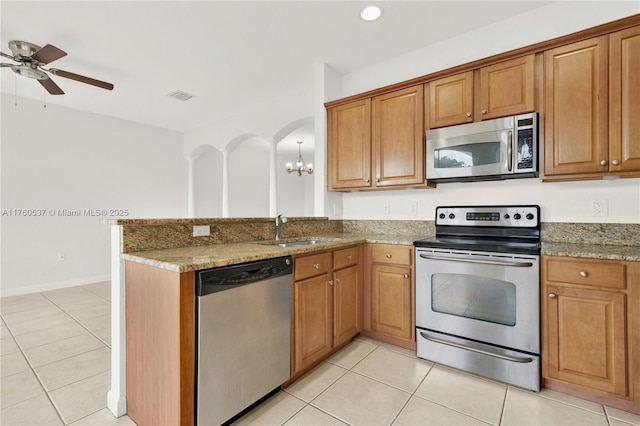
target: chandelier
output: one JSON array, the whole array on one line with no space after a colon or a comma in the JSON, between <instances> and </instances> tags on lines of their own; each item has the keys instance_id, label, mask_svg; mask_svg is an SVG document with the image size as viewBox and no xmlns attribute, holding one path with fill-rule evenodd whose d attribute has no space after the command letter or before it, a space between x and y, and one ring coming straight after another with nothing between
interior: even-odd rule
<instances>
[{"instance_id":1,"label":"chandelier","mask_svg":"<svg viewBox=\"0 0 640 426\"><path fill-rule=\"evenodd\" d=\"M294 168L294 164L290 162L286 163L285 168L289 174L297 170L298 175L301 176L303 172L308 172L306 173L312 174L314 169L312 163L307 163L306 166L301 153L301 147L302 141L297 141L298 147L298 158Z\"/></svg>"}]
</instances>

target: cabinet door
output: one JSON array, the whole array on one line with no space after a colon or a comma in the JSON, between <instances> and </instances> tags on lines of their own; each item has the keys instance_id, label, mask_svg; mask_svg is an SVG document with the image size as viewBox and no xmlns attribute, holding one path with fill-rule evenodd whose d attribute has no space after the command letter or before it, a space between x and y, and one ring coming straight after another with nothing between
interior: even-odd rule
<instances>
[{"instance_id":1,"label":"cabinet door","mask_svg":"<svg viewBox=\"0 0 640 426\"><path fill-rule=\"evenodd\" d=\"M610 34L610 135L609 143L611 171L640 171L640 26Z\"/></svg>"},{"instance_id":2,"label":"cabinet door","mask_svg":"<svg viewBox=\"0 0 640 426\"><path fill-rule=\"evenodd\" d=\"M373 264L372 268L371 321L372 331L382 332L388 335L406 339L413 339L413 301L411 279L411 268L405 267L382 265Z\"/></svg>"},{"instance_id":3,"label":"cabinet door","mask_svg":"<svg viewBox=\"0 0 640 426\"><path fill-rule=\"evenodd\" d=\"M332 289L329 273L314 278L294 283L294 372L306 367L324 356L332 347L332 318L333 314L332 297Z\"/></svg>"},{"instance_id":4,"label":"cabinet door","mask_svg":"<svg viewBox=\"0 0 640 426\"><path fill-rule=\"evenodd\" d=\"M372 162L371 139L371 99L365 99L331 108L328 112L328 129L327 142L328 190L335 190L371 187L371 168Z\"/></svg>"},{"instance_id":5,"label":"cabinet door","mask_svg":"<svg viewBox=\"0 0 640 426\"><path fill-rule=\"evenodd\" d=\"M480 110L482 120L534 111L534 54L485 67L480 69Z\"/></svg>"},{"instance_id":6,"label":"cabinet door","mask_svg":"<svg viewBox=\"0 0 640 426\"><path fill-rule=\"evenodd\" d=\"M624 396L627 392L626 374L625 295L620 293L554 286L546 286L547 308L548 346L547 373L549 377L594 389Z\"/></svg>"},{"instance_id":7,"label":"cabinet door","mask_svg":"<svg viewBox=\"0 0 640 426\"><path fill-rule=\"evenodd\" d=\"M373 117L373 143L376 161L376 173L375 186L405 185L420 184L424 182L424 132L423 117L424 103L423 86L421 85L378 96L373 99L372 111Z\"/></svg>"},{"instance_id":8,"label":"cabinet door","mask_svg":"<svg viewBox=\"0 0 640 426\"><path fill-rule=\"evenodd\" d=\"M361 287L361 279L359 266L354 266L334 272L334 339L334 345L339 345L349 340L362 330Z\"/></svg>"},{"instance_id":9,"label":"cabinet door","mask_svg":"<svg viewBox=\"0 0 640 426\"><path fill-rule=\"evenodd\" d=\"M472 71L436 80L429 82L429 118L428 127L433 128L466 123L473 121L473 71Z\"/></svg>"},{"instance_id":10,"label":"cabinet door","mask_svg":"<svg viewBox=\"0 0 640 426\"><path fill-rule=\"evenodd\" d=\"M606 172L608 168L608 40L607 35L550 50L544 53L545 137L545 174L550 176L568 174Z\"/></svg>"}]
</instances>

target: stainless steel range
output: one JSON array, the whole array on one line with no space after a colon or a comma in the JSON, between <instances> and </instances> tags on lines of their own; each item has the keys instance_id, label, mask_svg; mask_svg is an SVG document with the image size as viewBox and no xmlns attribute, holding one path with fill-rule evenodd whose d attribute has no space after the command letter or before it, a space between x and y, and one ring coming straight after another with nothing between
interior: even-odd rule
<instances>
[{"instance_id":1,"label":"stainless steel range","mask_svg":"<svg viewBox=\"0 0 640 426\"><path fill-rule=\"evenodd\" d=\"M416 322L417 356L536 391L540 389L539 272L540 238L540 208L536 205L495 206L444 206L436 208L436 237L415 241L416 271Z\"/></svg>"}]
</instances>

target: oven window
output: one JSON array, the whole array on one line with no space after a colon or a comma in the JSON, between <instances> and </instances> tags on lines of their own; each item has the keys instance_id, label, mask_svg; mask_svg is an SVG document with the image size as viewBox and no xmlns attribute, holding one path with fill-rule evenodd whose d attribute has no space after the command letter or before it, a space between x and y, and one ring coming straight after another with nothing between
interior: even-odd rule
<instances>
[{"instance_id":1,"label":"oven window","mask_svg":"<svg viewBox=\"0 0 640 426\"><path fill-rule=\"evenodd\" d=\"M485 321L510 326L514 326L516 322L516 288L513 283L495 279L464 274L446 273L436 273L431 276L431 291L432 311Z\"/></svg>"},{"instance_id":2,"label":"oven window","mask_svg":"<svg viewBox=\"0 0 640 426\"><path fill-rule=\"evenodd\" d=\"M464 168L469 167L496 164L500 164L500 140L493 142L489 142L466 144L437 149L434 150L434 167L440 169Z\"/></svg>"}]
</instances>

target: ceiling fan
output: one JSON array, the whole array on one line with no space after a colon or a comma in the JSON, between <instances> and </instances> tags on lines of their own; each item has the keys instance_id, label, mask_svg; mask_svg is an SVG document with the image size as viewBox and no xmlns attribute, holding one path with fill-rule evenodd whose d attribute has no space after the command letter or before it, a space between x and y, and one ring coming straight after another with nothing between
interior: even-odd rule
<instances>
[{"instance_id":1,"label":"ceiling fan","mask_svg":"<svg viewBox=\"0 0 640 426\"><path fill-rule=\"evenodd\" d=\"M47 73L70 79L102 88L110 91L114 88L113 84L55 68L51 68L47 69L42 66L46 65L68 54L53 45L48 44L43 47L38 46L29 42L13 40L8 43L12 55L0 52L0 56L10 59L18 64L0 63L0 67L9 67L17 74L26 77L38 80L43 87L52 95L60 95L64 94L61 88L51 79Z\"/></svg>"}]
</instances>

